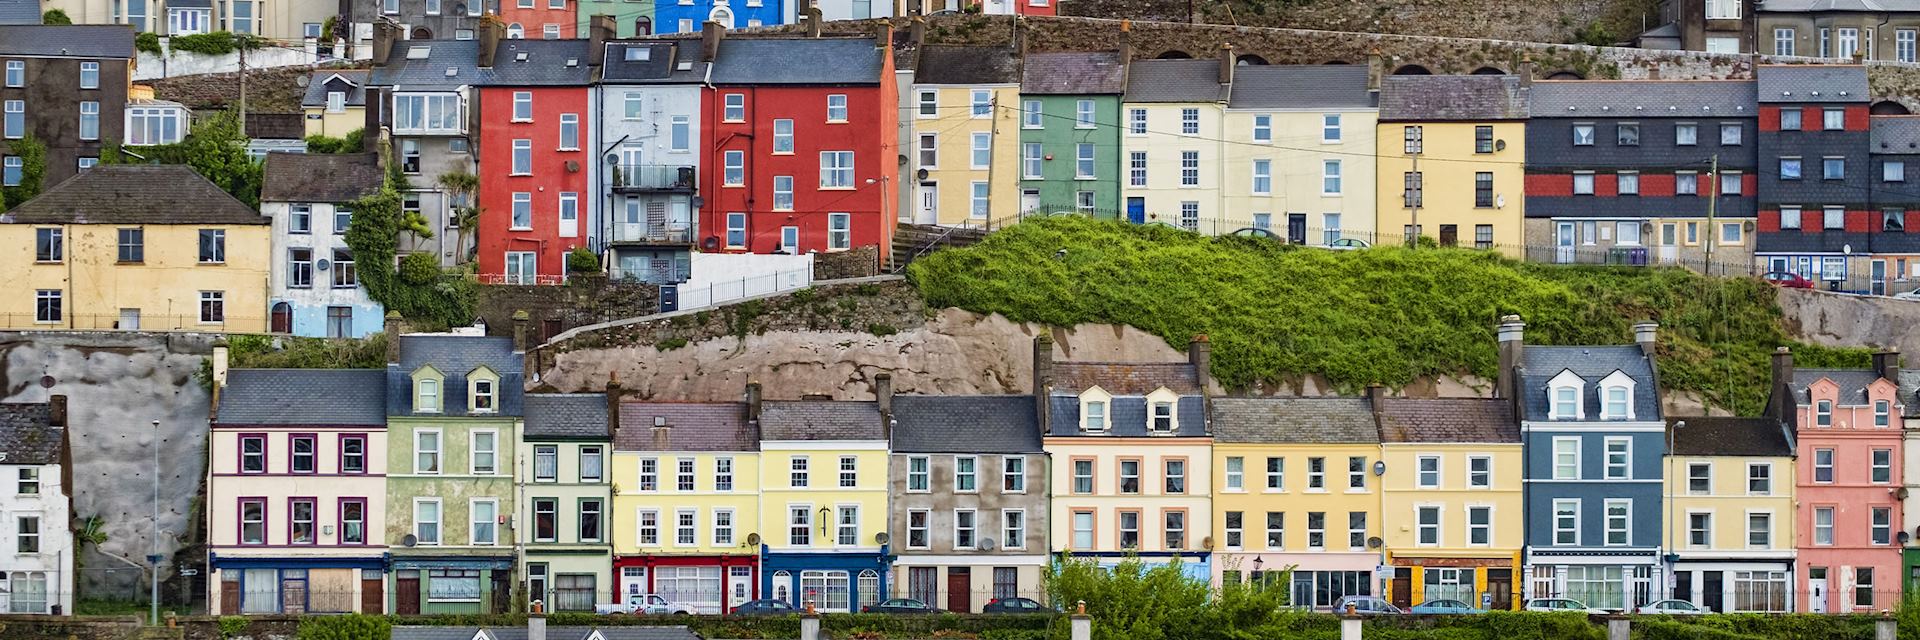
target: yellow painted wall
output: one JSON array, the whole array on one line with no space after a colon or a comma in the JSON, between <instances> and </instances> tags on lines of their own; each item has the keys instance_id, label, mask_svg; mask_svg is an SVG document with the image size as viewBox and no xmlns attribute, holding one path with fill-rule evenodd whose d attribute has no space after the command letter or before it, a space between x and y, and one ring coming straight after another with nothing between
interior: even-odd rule
<instances>
[{"instance_id":1,"label":"yellow painted wall","mask_svg":"<svg viewBox=\"0 0 1920 640\"><path fill-rule=\"evenodd\" d=\"M1118 511L1137 510L1141 513L1140 551L1167 551L1163 515L1169 510L1187 510L1187 529L1182 550L1199 550L1207 537L1214 536L1211 482L1213 477L1209 438L1120 438L1072 437L1047 439L1045 445L1052 467L1050 515L1053 551L1118 551ZM1093 511L1095 521L1092 549L1073 548L1073 512ZM1140 494L1120 494L1118 466L1121 458L1141 459ZM1184 458L1187 462L1186 492L1181 494L1165 493L1165 462L1170 458ZM1092 493L1078 492L1074 484L1074 460L1087 459L1094 461L1094 485Z\"/></svg>"},{"instance_id":2,"label":"yellow painted wall","mask_svg":"<svg viewBox=\"0 0 1920 640\"><path fill-rule=\"evenodd\" d=\"M267 301L271 228L263 217L260 225L56 225L0 224L0 245L15 248L0 259L0 279L19 292L0 302L0 316L9 329L114 329L123 309L139 309L141 330L264 332L267 328ZM36 228L63 228L64 253L60 262L34 263ZM137 264L118 264L118 228L144 228L144 261ZM42 324L35 322L35 290L63 290L63 322ZM198 232L202 229L225 229L225 262L216 264L198 263ZM224 323L200 323L200 291L224 291Z\"/></svg>"},{"instance_id":3,"label":"yellow painted wall","mask_svg":"<svg viewBox=\"0 0 1920 640\"><path fill-rule=\"evenodd\" d=\"M1372 474L1373 462L1380 459L1380 447L1372 444L1221 444L1213 447L1215 481L1219 489L1214 493L1213 525L1218 531L1224 527L1226 511L1244 511L1245 550L1282 552L1349 551L1348 538L1348 513L1359 511L1367 513L1367 536L1381 536L1380 477ZM1265 512L1285 511L1284 550L1266 547ZM1325 512L1325 543L1319 550L1308 547L1308 513ZM1228 457L1243 457L1245 474L1244 491L1228 490L1225 475ZM1285 459L1282 489L1267 490L1266 459L1270 456ZM1365 457L1364 489L1348 489L1348 457ZM1326 458L1325 489L1309 489L1309 459L1315 457Z\"/></svg>"},{"instance_id":4,"label":"yellow painted wall","mask_svg":"<svg viewBox=\"0 0 1920 640\"><path fill-rule=\"evenodd\" d=\"M924 182L936 183L938 192L938 223L943 225L980 224L989 219L999 220L1018 214L1019 196L1019 94L1017 85L915 85L910 95L916 100L906 111L913 130L905 150L916 170L920 168L919 149L921 134L935 134L938 145L937 161L925 180L911 179L908 183L912 189ZM977 89L991 90L1000 108L991 112L993 117L975 117L970 109L972 92ZM986 166L975 168L972 164L972 138L975 133L991 134L991 169ZM972 182L989 182L990 201L987 218L972 218ZM919 114L917 96L928 89L938 93L937 115L929 117ZM916 193L908 215L918 215L920 202Z\"/></svg>"},{"instance_id":5,"label":"yellow painted wall","mask_svg":"<svg viewBox=\"0 0 1920 640\"><path fill-rule=\"evenodd\" d=\"M650 452L618 451L612 456L613 510L613 544L616 555L749 553L753 551L742 546L749 533L770 533L762 530L759 513L760 466L758 453L747 451L708 452ZM677 509L697 509L695 545L679 546L673 537L674 517ZM730 545L715 545L713 539L714 512L731 508L734 521L734 542ZM641 510L652 510L658 512L660 531L658 544L642 546L639 542L638 523ZM677 483L678 461L691 458L695 466L693 491L680 491ZM716 484L717 460L731 458L733 480L732 491L719 491ZM657 463L656 490L641 491L640 471L643 458Z\"/></svg>"},{"instance_id":6,"label":"yellow painted wall","mask_svg":"<svg viewBox=\"0 0 1920 640\"><path fill-rule=\"evenodd\" d=\"M1325 240L1326 214L1338 214L1341 237L1372 242L1375 220L1374 158L1377 111L1284 111L1231 109L1224 112L1226 133L1238 143L1224 146L1225 170L1220 212L1238 226L1252 226L1259 213L1270 214L1270 228L1284 236L1289 213L1307 214L1308 242L1318 244ZM1266 196L1254 192L1254 164L1263 159L1270 162L1271 185ZM1328 195L1323 184L1326 161L1340 162L1340 191ZM1271 143L1256 142L1252 131L1258 115L1271 115ZM1336 113L1340 118L1338 141L1328 141L1323 130L1323 116ZM1177 154L1171 166L1177 171Z\"/></svg>"},{"instance_id":7,"label":"yellow painted wall","mask_svg":"<svg viewBox=\"0 0 1920 640\"><path fill-rule=\"evenodd\" d=\"M762 534L770 552L840 549L878 549L876 535L888 529L888 455L884 441L795 442L762 441L760 458L762 479L759 505L762 515ZM860 510L859 534L855 545L838 545L834 539L835 528L831 522L822 534L819 510L824 507L836 510L843 505L857 505ZM809 547L789 544L790 509L798 506L808 507L812 515L812 533ZM796 455L808 458L808 487L791 487L791 461ZM854 488L839 487L839 461L842 456L852 456L857 462Z\"/></svg>"},{"instance_id":8,"label":"yellow painted wall","mask_svg":"<svg viewBox=\"0 0 1920 640\"><path fill-rule=\"evenodd\" d=\"M1693 552L1746 552L1760 548L1747 545L1747 515L1754 511L1771 511L1771 543L1766 550L1791 552L1794 548L1797 517L1794 504L1795 466L1792 457L1669 456L1665 461L1667 495L1673 497L1663 517L1672 536L1672 547L1683 556ZM1705 547L1693 545L1689 538L1689 513L1708 512L1713 513L1710 544ZM1750 463L1771 464L1771 491L1765 495L1748 492L1748 467ZM1703 494L1688 491L1689 466L1693 463L1707 463L1712 467L1710 492Z\"/></svg>"},{"instance_id":9,"label":"yellow painted wall","mask_svg":"<svg viewBox=\"0 0 1920 640\"><path fill-rule=\"evenodd\" d=\"M350 132L362 129L365 124L365 107L350 106L339 112L327 112L324 107L309 107L305 109L305 136L319 135L341 137Z\"/></svg>"},{"instance_id":10,"label":"yellow painted wall","mask_svg":"<svg viewBox=\"0 0 1920 640\"><path fill-rule=\"evenodd\" d=\"M1431 557L1486 557L1510 555L1524 545L1524 530L1521 444L1428 444L1389 444L1382 447L1387 465L1382 500L1384 517L1391 523L1383 536L1388 549L1398 554ZM1493 506L1493 528L1489 545L1479 547L1467 544L1467 508L1471 506ZM1437 505L1442 507L1440 544L1433 546L1419 546L1416 535L1416 506ZM1492 455L1492 487L1488 489L1468 489L1469 456ZM1425 456L1439 456L1441 463L1440 486L1436 489L1418 488L1418 460Z\"/></svg>"},{"instance_id":11,"label":"yellow painted wall","mask_svg":"<svg viewBox=\"0 0 1920 640\"><path fill-rule=\"evenodd\" d=\"M1120 161L1121 209L1125 212L1129 198L1144 198L1146 222L1163 222L1177 226L1181 224L1181 202L1199 202L1198 232L1209 234L1224 234L1247 225L1248 212L1223 211L1220 198L1227 168L1221 160L1225 153L1227 139L1251 139L1247 133L1231 135L1224 130L1222 108L1217 103L1123 103L1121 108L1122 150ZM1182 186L1182 154L1189 151L1198 153L1199 169L1197 186ZM1147 178L1145 187L1133 185L1130 160L1135 152L1147 153ZM1199 134L1183 136L1183 109L1198 109ZM1134 110L1146 110L1147 133L1136 135L1131 127Z\"/></svg>"},{"instance_id":12,"label":"yellow painted wall","mask_svg":"<svg viewBox=\"0 0 1920 640\"><path fill-rule=\"evenodd\" d=\"M1459 246L1473 247L1476 225L1492 224L1494 245L1508 255L1519 257L1523 239L1524 200L1523 189L1525 152L1524 122L1382 122L1378 128L1377 228L1386 242L1403 237L1405 226L1412 224L1413 210L1405 206L1403 195L1404 174L1412 170L1415 159L1404 151L1404 127L1422 126L1424 146L1417 163L1424 178L1424 202L1417 212L1423 235L1439 239L1442 225L1457 225ZM1496 207L1475 207L1475 177L1478 172L1492 172ZM1475 126L1492 125L1495 141L1505 141L1505 149L1483 154L1475 153Z\"/></svg>"}]
</instances>

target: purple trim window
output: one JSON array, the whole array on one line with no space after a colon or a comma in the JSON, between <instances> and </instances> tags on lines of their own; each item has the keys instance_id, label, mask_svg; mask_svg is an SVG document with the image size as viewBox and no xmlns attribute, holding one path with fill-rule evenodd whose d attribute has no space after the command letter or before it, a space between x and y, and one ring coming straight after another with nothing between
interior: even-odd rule
<instances>
[{"instance_id":1,"label":"purple trim window","mask_svg":"<svg viewBox=\"0 0 1920 640\"><path fill-rule=\"evenodd\" d=\"M239 442L239 472L245 474L262 474L267 473L267 455L268 447L266 434L240 434L238 438Z\"/></svg>"},{"instance_id":2,"label":"purple trim window","mask_svg":"<svg viewBox=\"0 0 1920 640\"><path fill-rule=\"evenodd\" d=\"M317 499L310 497L289 497L289 510L288 543L292 545L312 545L316 543Z\"/></svg>"},{"instance_id":3,"label":"purple trim window","mask_svg":"<svg viewBox=\"0 0 1920 640\"><path fill-rule=\"evenodd\" d=\"M367 500L363 498L341 498L339 504L339 532L338 545L366 545L366 515Z\"/></svg>"},{"instance_id":4,"label":"purple trim window","mask_svg":"<svg viewBox=\"0 0 1920 640\"><path fill-rule=\"evenodd\" d=\"M293 434L289 436L289 473L298 474L313 474L318 472L317 465L317 434Z\"/></svg>"},{"instance_id":5,"label":"purple trim window","mask_svg":"<svg viewBox=\"0 0 1920 640\"><path fill-rule=\"evenodd\" d=\"M238 520L238 538L241 545L266 545L266 530L267 502L264 497L239 498L238 505L240 516Z\"/></svg>"},{"instance_id":6,"label":"purple trim window","mask_svg":"<svg viewBox=\"0 0 1920 640\"><path fill-rule=\"evenodd\" d=\"M366 474L366 466L367 436L363 434L341 434L339 440L339 473L344 474Z\"/></svg>"}]
</instances>

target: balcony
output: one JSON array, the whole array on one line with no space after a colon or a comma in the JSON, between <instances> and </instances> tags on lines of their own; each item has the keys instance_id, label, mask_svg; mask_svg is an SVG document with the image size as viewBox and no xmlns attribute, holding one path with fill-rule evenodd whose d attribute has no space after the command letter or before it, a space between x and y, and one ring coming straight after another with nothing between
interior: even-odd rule
<instances>
[{"instance_id":1,"label":"balcony","mask_svg":"<svg viewBox=\"0 0 1920 640\"><path fill-rule=\"evenodd\" d=\"M623 165L613 166L613 189L618 192L684 192L691 193L696 190L696 175L695 168L691 166L659 165Z\"/></svg>"},{"instance_id":2,"label":"balcony","mask_svg":"<svg viewBox=\"0 0 1920 640\"><path fill-rule=\"evenodd\" d=\"M617 244L687 245L694 244L695 231L692 224L684 222L670 222L666 223L652 222L615 222L609 242Z\"/></svg>"}]
</instances>

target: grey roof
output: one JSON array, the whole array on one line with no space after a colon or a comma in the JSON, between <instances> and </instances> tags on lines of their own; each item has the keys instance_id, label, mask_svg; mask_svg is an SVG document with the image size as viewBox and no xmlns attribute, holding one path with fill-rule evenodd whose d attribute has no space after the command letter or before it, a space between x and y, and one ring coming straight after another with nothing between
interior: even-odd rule
<instances>
[{"instance_id":1,"label":"grey roof","mask_svg":"<svg viewBox=\"0 0 1920 640\"><path fill-rule=\"evenodd\" d=\"M650 41L617 41L604 43L601 81L607 83L698 83L704 81L709 63L701 60L701 45L700 40ZM630 49L642 50L646 60L626 60L626 52Z\"/></svg>"},{"instance_id":2,"label":"grey roof","mask_svg":"<svg viewBox=\"0 0 1920 640\"><path fill-rule=\"evenodd\" d=\"M1521 393L1524 421L1549 421L1548 381L1564 371L1571 371L1584 380L1583 393L1584 415L1590 419L1601 414L1601 390L1598 383L1618 370L1635 380L1633 415L1637 421L1660 421L1661 412L1652 364L1638 345L1616 346L1561 346L1527 345L1524 349L1522 359Z\"/></svg>"},{"instance_id":3,"label":"grey roof","mask_svg":"<svg viewBox=\"0 0 1920 640\"><path fill-rule=\"evenodd\" d=\"M914 76L914 84L978 85L987 84L1016 84L1022 81L1021 58L1017 50L1002 46L940 45L923 45L920 50Z\"/></svg>"},{"instance_id":4,"label":"grey roof","mask_svg":"<svg viewBox=\"0 0 1920 640\"><path fill-rule=\"evenodd\" d=\"M1030 453L1043 451L1042 440L1035 414L1035 404L1032 396L896 396L893 401L894 421L891 449L897 452L924 453Z\"/></svg>"},{"instance_id":5,"label":"grey roof","mask_svg":"<svg viewBox=\"0 0 1920 640\"><path fill-rule=\"evenodd\" d=\"M1384 398L1381 409L1380 439L1390 443L1520 443L1519 426L1513 415L1511 405L1506 399L1484 398Z\"/></svg>"},{"instance_id":6,"label":"grey roof","mask_svg":"<svg viewBox=\"0 0 1920 640\"><path fill-rule=\"evenodd\" d=\"M1070 95L1121 94L1125 92L1128 66L1121 61L1118 52L1104 51L1096 52L1029 53L1024 57L1021 81L1021 93L1039 95Z\"/></svg>"},{"instance_id":7,"label":"grey roof","mask_svg":"<svg viewBox=\"0 0 1920 640\"><path fill-rule=\"evenodd\" d=\"M1749 80L1560 80L1535 82L1530 89L1530 115L1535 118L1651 118L1674 117L1698 118L1704 115L1719 117L1756 117L1756 83Z\"/></svg>"},{"instance_id":8,"label":"grey roof","mask_svg":"<svg viewBox=\"0 0 1920 640\"><path fill-rule=\"evenodd\" d=\"M134 32L130 27L123 25L0 25L0 56L37 57L113 58L130 59L134 57Z\"/></svg>"},{"instance_id":9,"label":"grey roof","mask_svg":"<svg viewBox=\"0 0 1920 640\"><path fill-rule=\"evenodd\" d=\"M364 69L315 70L309 77L309 82L302 100L302 107L324 107L327 103L327 97L330 91L344 91L346 106L365 106L366 88L369 77L369 71Z\"/></svg>"},{"instance_id":10,"label":"grey roof","mask_svg":"<svg viewBox=\"0 0 1920 640\"><path fill-rule=\"evenodd\" d=\"M800 400L796 401L763 401L760 425L763 439L782 441L811 440L881 440L885 438L879 410L874 402L818 400Z\"/></svg>"},{"instance_id":11,"label":"grey roof","mask_svg":"<svg viewBox=\"0 0 1920 640\"><path fill-rule=\"evenodd\" d=\"M1184 362L1138 363L1087 362L1055 362L1052 366L1052 379L1056 390L1078 393L1096 385L1113 395L1144 395L1164 386L1171 391L1185 396L1201 393L1194 365Z\"/></svg>"},{"instance_id":12,"label":"grey roof","mask_svg":"<svg viewBox=\"0 0 1920 640\"><path fill-rule=\"evenodd\" d=\"M349 154L314 154L270 153L264 163L260 200L270 202L348 202L378 192L386 177L375 153Z\"/></svg>"},{"instance_id":13,"label":"grey roof","mask_svg":"<svg viewBox=\"0 0 1920 640\"><path fill-rule=\"evenodd\" d=\"M619 409L619 427L615 436L615 451L658 451L652 440L652 430L657 418L662 418L669 428L667 451L753 451L758 449L757 433L747 419L747 404L741 403L623 402Z\"/></svg>"},{"instance_id":14,"label":"grey roof","mask_svg":"<svg viewBox=\"0 0 1920 640\"><path fill-rule=\"evenodd\" d=\"M1875 13L1920 11L1920 2L1912 0L1770 0L1766 3L1754 5L1756 12L1763 13L1853 12L1866 12Z\"/></svg>"},{"instance_id":15,"label":"grey roof","mask_svg":"<svg viewBox=\"0 0 1920 640\"><path fill-rule=\"evenodd\" d=\"M1793 443L1789 436L1790 429L1778 420L1761 417L1671 417L1667 419L1667 428L1672 435L1672 454L1696 456L1747 456L1788 457L1794 454ZM1684 427L1674 428L1681 423Z\"/></svg>"},{"instance_id":16,"label":"grey roof","mask_svg":"<svg viewBox=\"0 0 1920 640\"><path fill-rule=\"evenodd\" d=\"M1880 379L1879 375L1871 369L1795 369L1792 380L1793 390L1797 404L1805 405L1812 402L1808 391L1812 384L1824 378L1832 380L1839 388L1838 402L1842 405L1861 406L1868 404L1867 388Z\"/></svg>"},{"instance_id":17,"label":"grey roof","mask_svg":"<svg viewBox=\"0 0 1920 640\"><path fill-rule=\"evenodd\" d=\"M0 403L0 452L6 452L5 462L11 464L50 464L60 462L65 428L51 425L51 405L47 403Z\"/></svg>"},{"instance_id":18,"label":"grey roof","mask_svg":"<svg viewBox=\"0 0 1920 640\"><path fill-rule=\"evenodd\" d=\"M1465 121L1514 120L1525 119L1528 114L1528 90L1515 75L1442 75L1422 76L1400 75L1382 79L1379 120Z\"/></svg>"},{"instance_id":19,"label":"grey roof","mask_svg":"<svg viewBox=\"0 0 1920 640\"><path fill-rule=\"evenodd\" d=\"M1134 60L1129 65L1126 89L1123 100L1127 102L1158 103L1191 103L1224 101L1227 96L1227 88L1218 82L1219 61L1213 60L1175 59Z\"/></svg>"},{"instance_id":20,"label":"grey roof","mask_svg":"<svg viewBox=\"0 0 1920 640\"><path fill-rule=\"evenodd\" d=\"M591 80L589 41L578 39L561 40L529 39L503 39L497 48L491 79L484 84L500 86L586 86ZM395 43L395 49L400 49L402 43Z\"/></svg>"},{"instance_id":21,"label":"grey roof","mask_svg":"<svg viewBox=\"0 0 1920 640\"><path fill-rule=\"evenodd\" d=\"M395 42L384 65L376 66L370 75L369 84L379 86L394 86L409 90L435 90L450 91L463 86L585 86L591 79L586 40L505 39L496 48L493 68L478 67L479 40L409 40ZM422 51L425 57L415 58L415 51ZM526 60L518 59L524 52Z\"/></svg>"},{"instance_id":22,"label":"grey roof","mask_svg":"<svg viewBox=\"0 0 1920 640\"><path fill-rule=\"evenodd\" d=\"M1364 109L1376 107L1376 96L1368 87L1370 71L1363 65L1250 65L1236 67L1228 107L1233 108L1318 109L1327 108L1344 108Z\"/></svg>"},{"instance_id":23,"label":"grey roof","mask_svg":"<svg viewBox=\"0 0 1920 640\"><path fill-rule=\"evenodd\" d=\"M387 371L388 399L387 411L390 416L414 416L411 389L411 374L424 366L431 366L444 376L441 413L424 415L462 416L475 415L468 412L467 374L484 365L500 375L496 412L482 415L521 416L522 412L524 359L521 353L515 353L511 338L436 334L401 335L400 363L389 363Z\"/></svg>"},{"instance_id":24,"label":"grey roof","mask_svg":"<svg viewBox=\"0 0 1920 640\"><path fill-rule=\"evenodd\" d=\"M1057 394L1049 398L1050 412L1050 436L1121 437L1151 437L1147 424L1148 416L1147 399L1143 396L1113 396L1109 402L1107 430L1098 434L1090 434L1080 431L1079 404L1078 396ZM1175 413L1178 428L1173 436L1184 437L1206 437L1209 433L1205 399L1199 396L1189 395L1179 397Z\"/></svg>"},{"instance_id":25,"label":"grey roof","mask_svg":"<svg viewBox=\"0 0 1920 640\"><path fill-rule=\"evenodd\" d=\"M234 369L229 371L227 383L221 390L215 423L223 425L297 425L382 426L386 425L385 371L376 369Z\"/></svg>"},{"instance_id":26,"label":"grey roof","mask_svg":"<svg viewBox=\"0 0 1920 640\"><path fill-rule=\"evenodd\" d=\"M1920 116L1871 116L1870 121L1870 153L1885 154L1920 154Z\"/></svg>"},{"instance_id":27,"label":"grey roof","mask_svg":"<svg viewBox=\"0 0 1920 640\"><path fill-rule=\"evenodd\" d=\"M1364 398L1330 397L1304 397L1300 398L1216 398L1213 402L1213 420L1216 443L1379 443L1380 437L1369 402Z\"/></svg>"},{"instance_id":28,"label":"grey roof","mask_svg":"<svg viewBox=\"0 0 1920 640\"><path fill-rule=\"evenodd\" d=\"M1905 415L1909 417L1920 417L1920 371L1903 369L1898 373L1899 396L1900 402L1905 408Z\"/></svg>"},{"instance_id":29,"label":"grey roof","mask_svg":"<svg viewBox=\"0 0 1920 640\"><path fill-rule=\"evenodd\" d=\"M39 0L0 0L0 25L37 25L42 23L42 16Z\"/></svg>"},{"instance_id":30,"label":"grey roof","mask_svg":"<svg viewBox=\"0 0 1920 640\"><path fill-rule=\"evenodd\" d=\"M610 440L612 436L608 430L606 394L601 393L574 393L570 394L525 394L523 400L524 427L526 438L576 438Z\"/></svg>"},{"instance_id":31,"label":"grey roof","mask_svg":"<svg viewBox=\"0 0 1920 640\"><path fill-rule=\"evenodd\" d=\"M1867 103L1870 98L1866 70L1861 65L1760 65L1756 70L1758 103Z\"/></svg>"},{"instance_id":32,"label":"grey roof","mask_svg":"<svg viewBox=\"0 0 1920 640\"><path fill-rule=\"evenodd\" d=\"M134 224L266 225L270 220L199 175L194 169L184 165L100 165L67 179L10 211L0 215L0 223Z\"/></svg>"},{"instance_id":33,"label":"grey roof","mask_svg":"<svg viewBox=\"0 0 1920 640\"><path fill-rule=\"evenodd\" d=\"M728 85L755 84L818 85L878 85L885 62L886 51L869 38L772 38L735 37L722 40L712 71L712 83Z\"/></svg>"},{"instance_id":34,"label":"grey roof","mask_svg":"<svg viewBox=\"0 0 1920 640\"><path fill-rule=\"evenodd\" d=\"M604 640L701 640L699 636L685 626L609 626L605 627L553 626L547 628L547 640L584 640L597 631ZM482 628L477 627L425 626L394 626L391 630L391 640L474 640ZM485 627L487 635L481 637L493 640L528 640L525 627Z\"/></svg>"}]
</instances>

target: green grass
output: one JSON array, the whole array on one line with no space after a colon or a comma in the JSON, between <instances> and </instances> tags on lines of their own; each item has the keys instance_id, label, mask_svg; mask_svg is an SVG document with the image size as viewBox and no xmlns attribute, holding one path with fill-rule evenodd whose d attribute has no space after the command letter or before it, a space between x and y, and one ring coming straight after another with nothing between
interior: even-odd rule
<instances>
[{"instance_id":1,"label":"green grass","mask_svg":"<svg viewBox=\"0 0 1920 640\"><path fill-rule=\"evenodd\" d=\"M1140 226L1074 217L1034 219L997 232L976 246L938 252L912 263L908 273L930 307L953 307L1057 326L1091 322L1133 325L1178 346L1203 333L1213 344L1212 374L1230 388L1286 384L1314 374L1349 393L1375 382L1399 388L1426 377L1470 374L1491 380L1498 368L1493 326L1507 313L1525 318L1528 344L1597 345L1632 343L1632 324L1649 319L1661 323L1659 361L1662 386L1671 391L1695 392L1716 405L1751 416L1765 404L1769 353L1782 344L1793 348L1799 366L1867 366L1868 350L1827 348L1799 343L1785 333L1771 286L1752 278L1710 278L1676 268L1584 267L1529 264L1474 250L1381 248L1358 251L1299 250L1266 240L1236 237L1210 238L1163 226Z\"/></svg>"}]
</instances>

